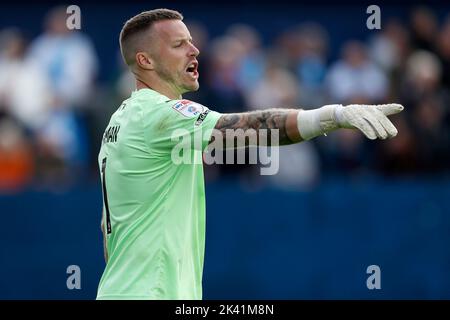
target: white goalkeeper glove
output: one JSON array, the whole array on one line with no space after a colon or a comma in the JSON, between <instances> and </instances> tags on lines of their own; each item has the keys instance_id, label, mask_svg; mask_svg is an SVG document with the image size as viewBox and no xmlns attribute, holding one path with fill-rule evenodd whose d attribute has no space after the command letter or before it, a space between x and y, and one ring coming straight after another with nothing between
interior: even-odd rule
<instances>
[{"instance_id":1,"label":"white goalkeeper glove","mask_svg":"<svg viewBox=\"0 0 450 320\"><path fill-rule=\"evenodd\" d=\"M383 139L395 137L398 132L395 127L387 117L400 112L405 108L399 104L367 105L352 104L347 106L337 105L327 105L318 109L310 110L299 110L297 121L298 129L301 136L304 140L309 140L315 137L340 128L357 129L364 133L366 137L373 140L377 138Z\"/></svg>"}]
</instances>

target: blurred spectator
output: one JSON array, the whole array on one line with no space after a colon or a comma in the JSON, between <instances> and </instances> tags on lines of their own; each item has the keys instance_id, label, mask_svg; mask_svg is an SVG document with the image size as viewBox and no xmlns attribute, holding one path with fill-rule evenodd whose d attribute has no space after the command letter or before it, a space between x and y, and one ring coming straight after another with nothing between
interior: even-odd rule
<instances>
[{"instance_id":1,"label":"blurred spectator","mask_svg":"<svg viewBox=\"0 0 450 320\"><path fill-rule=\"evenodd\" d=\"M27 45L26 40L17 29L6 29L0 35L0 103L8 114L16 119L22 126L31 131L36 131L43 127L48 120L52 98L49 81L40 65L29 59L25 59Z\"/></svg>"},{"instance_id":2,"label":"blurred spectator","mask_svg":"<svg viewBox=\"0 0 450 320\"><path fill-rule=\"evenodd\" d=\"M44 33L33 42L30 49L29 57L34 60L45 69L51 81L54 93L58 100L57 105L64 108L72 108L82 106L90 96L91 91L94 78L97 71L97 58L93 46L88 38L80 32L68 29L66 25L66 20L68 16L65 7L58 7L51 10L48 14L45 20L45 28Z\"/></svg>"},{"instance_id":3,"label":"blurred spectator","mask_svg":"<svg viewBox=\"0 0 450 320\"><path fill-rule=\"evenodd\" d=\"M303 189L312 187L319 177L319 165L317 152L312 142L304 142L300 144L279 147L279 157L273 157L272 161L277 161L272 166L279 168L278 173L269 178L272 183L280 188L294 190ZM299 95L298 89L299 85L295 76L278 64L274 56L269 61L263 77L257 82L253 90L249 96L249 104L254 109L262 109L275 107L294 107L298 105Z\"/></svg>"},{"instance_id":4,"label":"blurred spectator","mask_svg":"<svg viewBox=\"0 0 450 320\"><path fill-rule=\"evenodd\" d=\"M314 23L306 23L298 28L298 34L299 48L295 63L295 70L300 81L300 105L309 108L315 108L325 104L326 100L324 88L324 81L327 70L326 62L328 46L328 35L321 25Z\"/></svg>"},{"instance_id":5,"label":"blurred spectator","mask_svg":"<svg viewBox=\"0 0 450 320\"><path fill-rule=\"evenodd\" d=\"M407 172L437 172L448 168L450 135L449 131L448 114L449 92L441 85L442 65L437 56L429 51L419 50L412 53L405 63L405 67L401 81L401 89L398 93L401 99L408 108L409 112L402 116L399 130L400 134L395 140L386 144L382 149L381 158L389 159L390 163L384 160L383 170L388 173L392 173L394 168L398 173ZM397 146L395 151L392 146Z\"/></svg>"},{"instance_id":6,"label":"blurred spectator","mask_svg":"<svg viewBox=\"0 0 450 320\"><path fill-rule=\"evenodd\" d=\"M369 54L371 59L386 72L389 74L400 67L402 63L409 53L410 48L409 41L409 35L407 30L401 22L397 20L389 20L377 34L371 38L369 46Z\"/></svg>"},{"instance_id":7,"label":"blurred spectator","mask_svg":"<svg viewBox=\"0 0 450 320\"><path fill-rule=\"evenodd\" d=\"M332 66L327 76L327 86L330 100L332 103L353 104L368 104L381 103L387 98L388 92L388 80L382 69L370 60L365 47L362 43L355 41L351 41L344 44L342 52L342 59L334 64ZM320 139L316 142L320 149L324 162L325 168L340 174L345 173L359 173L367 171L369 155L367 146L370 144L361 133L349 130L340 130L330 135L328 139Z\"/></svg>"},{"instance_id":8,"label":"blurred spectator","mask_svg":"<svg viewBox=\"0 0 450 320\"><path fill-rule=\"evenodd\" d=\"M360 103L374 103L382 101L386 98L388 91L388 83L385 75L380 68L375 65L368 57L364 44L356 41L351 41L344 44L342 52L342 59L333 64L327 76L327 82L330 99L334 103L341 103L348 104L351 100L356 100Z\"/></svg>"},{"instance_id":9,"label":"blurred spectator","mask_svg":"<svg viewBox=\"0 0 450 320\"><path fill-rule=\"evenodd\" d=\"M389 20L379 33L377 33L370 41L369 53L371 58L384 72L389 78L390 85L389 94L392 96L388 100L395 98L400 90L400 85L404 70L404 64L412 50L409 31L404 24L397 20Z\"/></svg>"},{"instance_id":10,"label":"blurred spectator","mask_svg":"<svg viewBox=\"0 0 450 320\"><path fill-rule=\"evenodd\" d=\"M409 96L413 103L418 101L422 97L429 94L433 94L440 89L440 81L442 73L442 67L438 57L430 52L420 50L413 53L408 59L406 63L406 69L404 74L405 88L404 92L405 96Z\"/></svg>"},{"instance_id":11,"label":"blurred spectator","mask_svg":"<svg viewBox=\"0 0 450 320\"><path fill-rule=\"evenodd\" d=\"M51 91L54 97L54 101L51 105L51 114L47 123L38 133L37 140L39 161L43 176L41 180L47 179L66 182L79 177L84 177L79 174L84 172L88 164L89 140L87 136L87 127L86 118L88 114L88 103L93 87L93 83L97 68L97 58L93 47L89 39L78 31L68 29L66 23L67 15L65 7L56 7L49 12L45 20L45 32L32 43L29 54L29 59L38 64L44 69L51 83ZM55 168L61 175L54 175L50 167L51 163L55 164Z\"/></svg>"},{"instance_id":12,"label":"blurred spectator","mask_svg":"<svg viewBox=\"0 0 450 320\"><path fill-rule=\"evenodd\" d=\"M255 85L263 76L265 68L265 59L261 42L262 41L260 36L256 30L250 26L242 24L236 24L229 27L227 34L239 41L242 47L243 52L239 58L238 71L238 81L240 88L244 91L246 95L252 91Z\"/></svg>"},{"instance_id":13,"label":"blurred spectator","mask_svg":"<svg viewBox=\"0 0 450 320\"><path fill-rule=\"evenodd\" d=\"M293 27L286 30L281 33L275 40L273 49L275 50L276 54L282 62L286 68L292 70L296 70L296 64L297 60L300 55L301 51L301 42L299 39L299 35L297 31L298 27L296 28Z\"/></svg>"},{"instance_id":14,"label":"blurred spectator","mask_svg":"<svg viewBox=\"0 0 450 320\"><path fill-rule=\"evenodd\" d=\"M226 36L215 39L211 44L211 55L206 76L209 90L208 105L213 106L218 112L238 112L244 110L244 99L242 91L239 85L239 66L240 60L245 50L240 41L230 36Z\"/></svg>"},{"instance_id":15,"label":"blurred spectator","mask_svg":"<svg viewBox=\"0 0 450 320\"><path fill-rule=\"evenodd\" d=\"M446 101L448 98L448 90L441 86L442 65L437 56L430 52L421 50L413 53L408 59L405 64L405 68L401 82L401 90L399 93L401 100L407 104L411 112L407 114L412 115L412 113L423 100L431 98L442 100L440 104L447 106Z\"/></svg>"},{"instance_id":16,"label":"blurred spectator","mask_svg":"<svg viewBox=\"0 0 450 320\"><path fill-rule=\"evenodd\" d=\"M257 110L262 108L279 107L294 107L298 106L299 97L300 95L298 90L299 86L298 81L293 74L277 65L275 58L270 58L262 76L256 81L252 90L247 93L247 105L252 109Z\"/></svg>"},{"instance_id":17,"label":"blurred spectator","mask_svg":"<svg viewBox=\"0 0 450 320\"><path fill-rule=\"evenodd\" d=\"M210 45L210 54L206 72L206 87L200 90L207 90L206 104L217 111L225 113L236 112L242 112L246 110L244 96L239 84L239 66L240 60L244 52L244 47L238 40L231 36L223 36L213 40ZM236 164L232 165L211 166L207 166L207 170L220 170L221 174L241 175L247 177L252 175L249 165ZM226 159L227 152L233 155L232 151L223 151L223 159ZM213 173L209 176L218 176L218 173Z\"/></svg>"},{"instance_id":18,"label":"blurred spectator","mask_svg":"<svg viewBox=\"0 0 450 320\"><path fill-rule=\"evenodd\" d=\"M438 33L438 23L437 19L435 15L429 8L425 7L417 7L412 11L411 16L411 21L412 43L415 48L435 52L435 39Z\"/></svg>"},{"instance_id":19,"label":"blurred spectator","mask_svg":"<svg viewBox=\"0 0 450 320\"><path fill-rule=\"evenodd\" d=\"M446 21L439 33L437 41L438 55L441 60L442 64L442 84L448 89L450 89L450 14L446 17Z\"/></svg>"}]
</instances>

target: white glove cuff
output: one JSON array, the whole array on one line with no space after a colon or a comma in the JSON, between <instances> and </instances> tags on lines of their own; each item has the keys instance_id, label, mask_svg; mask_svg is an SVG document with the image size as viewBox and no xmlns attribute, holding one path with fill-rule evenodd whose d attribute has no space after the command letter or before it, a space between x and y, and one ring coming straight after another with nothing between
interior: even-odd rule
<instances>
[{"instance_id":1,"label":"white glove cuff","mask_svg":"<svg viewBox=\"0 0 450 320\"><path fill-rule=\"evenodd\" d=\"M327 105L320 108L311 110L299 110L297 118L297 124L299 132L301 136L304 140L309 140L320 135L325 134L338 128L339 128L337 117L342 117L337 110L343 107L340 105Z\"/></svg>"}]
</instances>

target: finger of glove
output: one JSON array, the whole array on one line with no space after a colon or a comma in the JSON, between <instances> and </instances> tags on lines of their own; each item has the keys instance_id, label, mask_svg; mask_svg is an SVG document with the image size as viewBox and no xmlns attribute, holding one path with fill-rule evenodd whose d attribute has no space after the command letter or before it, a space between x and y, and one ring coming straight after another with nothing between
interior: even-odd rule
<instances>
[{"instance_id":1,"label":"finger of glove","mask_svg":"<svg viewBox=\"0 0 450 320\"><path fill-rule=\"evenodd\" d=\"M404 108L402 105L398 104L383 104L381 105L377 105L376 108L382 112L387 116L393 115L398 113L402 111Z\"/></svg>"},{"instance_id":2,"label":"finger of glove","mask_svg":"<svg viewBox=\"0 0 450 320\"><path fill-rule=\"evenodd\" d=\"M383 115L380 115L379 117L379 121L380 123L386 131L388 135L388 139L389 138L395 137L398 133L397 129L387 117Z\"/></svg>"},{"instance_id":3,"label":"finger of glove","mask_svg":"<svg viewBox=\"0 0 450 320\"><path fill-rule=\"evenodd\" d=\"M385 116L383 115L378 115L374 114L371 112L367 112L364 116L364 118L369 124L373 129L377 137L384 140L388 137L388 134L385 129L381 124L379 120L381 118Z\"/></svg>"},{"instance_id":4,"label":"finger of glove","mask_svg":"<svg viewBox=\"0 0 450 320\"><path fill-rule=\"evenodd\" d=\"M357 118L359 119L355 119L352 123L353 126L361 131L367 138L371 140L375 140L377 137L377 136L374 130L370 124L363 118Z\"/></svg>"}]
</instances>

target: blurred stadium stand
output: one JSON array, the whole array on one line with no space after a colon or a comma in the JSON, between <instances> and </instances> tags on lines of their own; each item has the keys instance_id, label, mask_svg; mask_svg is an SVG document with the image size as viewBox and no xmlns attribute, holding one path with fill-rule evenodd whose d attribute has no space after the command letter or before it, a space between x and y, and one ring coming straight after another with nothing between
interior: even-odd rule
<instances>
[{"instance_id":1,"label":"blurred stadium stand","mask_svg":"<svg viewBox=\"0 0 450 320\"><path fill-rule=\"evenodd\" d=\"M171 7L182 12L200 51L201 91L185 95L222 113L265 108L301 106L309 109L329 103L370 103L397 102L405 105L405 111L394 119L400 134L390 141L368 141L358 133L344 130L301 144L280 149L280 172L274 176L260 176L257 166L229 165L206 166L207 194L207 236L204 287L204 298L306 299L325 298L399 299L406 298L450 298L450 253L446 247L450 240L450 5L437 3L423 7L402 4L381 6L382 30L372 31L366 28L366 7L358 4L316 6L287 4L276 7L268 2L257 6L245 1L238 10L230 3L178 2ZM77 33L64 31L65 16L51 4L25 2L27 6L3 3L0 12L0 204L3 226L0 236L0 299L93 299L104 264L100 228L101 193L96 158L103 130L111 114L134 86L119 57L118 37L122 24L131 16L150 7L138 3L80 4L83 28ZM382 291L366 289L366 267L372 264L380 265L382 273ZM82 290L66 289L66 267L72 264L80 265L82 273ZM166 7L168 3L155 1L151 7Z\"/></svg>"}]
</instances>

